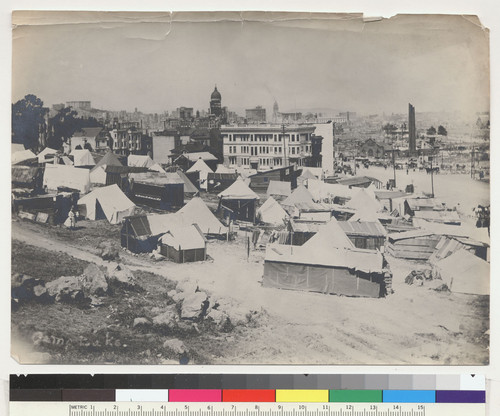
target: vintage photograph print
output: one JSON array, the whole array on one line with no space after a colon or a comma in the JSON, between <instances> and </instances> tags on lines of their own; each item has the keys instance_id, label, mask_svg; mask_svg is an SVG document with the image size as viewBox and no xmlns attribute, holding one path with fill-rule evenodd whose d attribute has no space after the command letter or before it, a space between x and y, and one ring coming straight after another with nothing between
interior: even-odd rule
<instances>
[{"instance_id":1,"label":"vintage photograph print","mask_svg":"<svg viewBox=\"0 0 500 416\"><path fill-rule=\"evenodd\" d=\"M371 20L360 14L330 14L247 12L174 13L18 11L13 13L11 200L12 251L11 256L12 356L21 363L84 364L249 364L486 365L489 361L490 237L490 127L489 32L474 15L399 15Z\"/></svg>"}]
</instances>

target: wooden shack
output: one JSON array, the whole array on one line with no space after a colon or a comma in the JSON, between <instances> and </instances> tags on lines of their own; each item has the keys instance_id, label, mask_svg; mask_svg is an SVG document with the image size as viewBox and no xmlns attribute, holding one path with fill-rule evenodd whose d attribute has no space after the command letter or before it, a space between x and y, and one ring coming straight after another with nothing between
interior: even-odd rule
<instances>
[{"instance_id":1,"label":"wooden shack","mask_svg":"<svg viewBox=\"0 0 500 416\"><path fill-rule=\"evenodd\" d=\"M394 257L399 258L403 258L409 260L428 260L434 252L441 236L428 231L420 230L409 231L389 234L388 237L387 252Z\"/></svg>"}]
</instances>

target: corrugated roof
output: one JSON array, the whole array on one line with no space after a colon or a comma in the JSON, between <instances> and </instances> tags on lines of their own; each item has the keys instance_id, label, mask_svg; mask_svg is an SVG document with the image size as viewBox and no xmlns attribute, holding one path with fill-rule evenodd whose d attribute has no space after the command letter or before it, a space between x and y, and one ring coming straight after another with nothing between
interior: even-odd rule
<instances>
[{"instance_id":1,"label":"corrugated roof","mask_svg":"<svg viewBox=\"0 0 500 416\"><path fill-rule=\"evenodd\" d=\"M346 234L351 235L369 236L384 237L388 234L378 220L377 222L339 221L338 224L343 229Z\"/></svg>"}]
</instances>

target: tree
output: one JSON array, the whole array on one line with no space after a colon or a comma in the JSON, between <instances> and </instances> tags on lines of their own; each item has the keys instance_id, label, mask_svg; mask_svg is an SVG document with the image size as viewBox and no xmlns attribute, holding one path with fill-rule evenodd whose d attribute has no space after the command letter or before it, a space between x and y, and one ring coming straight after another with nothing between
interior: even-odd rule
<instances>
[{"instance_id":1,"label":"tree","mask_svg":"<svg viewBox=\"0 0 500 416\"><path fill-rule=\"evenodd\" d=\"M50 133L48 140L48 146L52 148L59 149L65 141L69 139L78 129L78 123L75 117L77 113L69 107L64 107L60 110L49 120L49 125L51 126Z\"/></svg>"},{"instance_id":2,"label":"tree","mask_svg":"<svg viewBox=\"0 0 500 416\"><path fill-rule=\"evenodd\" d=\"M441 125L439 125L437 132L437 134L443 136L447 136L447 131L445 127Z\"/></svg>"},{"instance_id":3,"label":"tree","mask_svg":"<svg viewBox=\"0 0 500 416\"><path fill-rule=\"evenodd\" d=\"M428 130L427 128L427 135L436 135L437 132L436 131L435 127L431 126Z\"/></svg>"},{"instance_id":4,"label":"tree","mask_svg":"<svg viewBox=\"0 0 500 416\"><path fill-rule=\"evenodd\" d=\"M396 125L389 123L387 123L387 124L383 126L383 130L384 130L386 134L394 134L396 133L398 129Z\"/></svg>"},{"instance_id":5,"label":"tree","mask_svg":"<svg viewBox=\"0 0 500 416\"><path fill-rule=\"evenodd\" d=\"M22 143L28 149L34 149L39 147L41 135L45 133L46 128L45 117L48 112L47 108L43 107L43 101L33 94L29 94L12 105L12 143Z\"/></svg>"}]
</instances>

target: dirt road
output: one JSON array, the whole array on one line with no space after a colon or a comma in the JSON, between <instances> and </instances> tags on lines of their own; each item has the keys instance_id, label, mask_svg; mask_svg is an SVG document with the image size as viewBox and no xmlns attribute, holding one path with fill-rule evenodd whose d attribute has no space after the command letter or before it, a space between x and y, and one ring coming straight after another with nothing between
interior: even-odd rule
<instances>
[{"instance_id":1,"label":"dirt road","mask_svg":"<svg viewBox=\"0 0 500 416\"><path fill-rule=\"evenodd\" d=\"M247 261L243 234L233 243L209 241L208 253L214 260L200 263L178 264L167 262L153 262L147 257L136 256L124 251L120 253L122 260L129 268L150 271L176 281L189 280L198 282L199 286L216 298L230 299L233 305L247 311L264 309L269 317L257 328L248 328L235 334L230 341L233 347L228 349L230 353L218 359L219 364L410 364L485 364L488 359L487 345L481 337L488 327L487 313L476 296L459 296L404 284L404 278L411 268L408 264L392 261L394 294L381 299L357 298L281 290L261 287L264 252L254 250ZM16 221L11 225L14 238L29 244L67 253L77 258L99 264L107 263L94 254L95 247L88 245L79 246L55 238L50 234L50 228L23 221Z\"/></svg>"}]
</instances>

